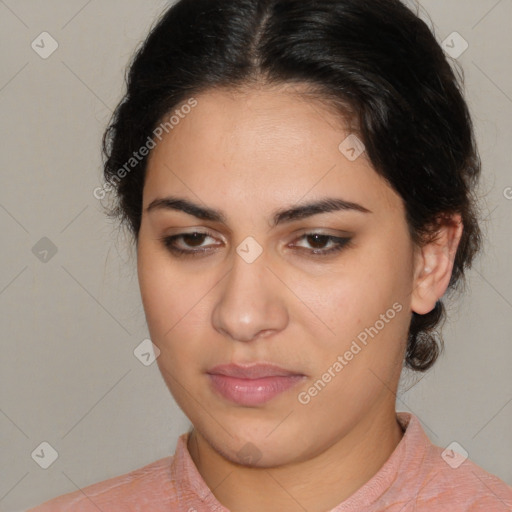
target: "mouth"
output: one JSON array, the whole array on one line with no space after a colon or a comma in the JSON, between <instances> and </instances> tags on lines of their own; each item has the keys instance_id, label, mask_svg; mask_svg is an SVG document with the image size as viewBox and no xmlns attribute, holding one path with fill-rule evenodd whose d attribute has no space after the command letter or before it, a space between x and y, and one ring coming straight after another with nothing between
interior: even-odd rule
<instances>
[{"instance_id":1,"label":"mouth","mask_svg":"<svg viewBox=\"0 0 512 512\"><path fill-rule=\"evenodd\" d=\"M214 391L229 401L244 406L256 406L267 402L295 386L306 378L305 375L267 363L248 366L243 366L232 364L216 366L207 372L210 383Z\"/></svg>"}]
</instances>

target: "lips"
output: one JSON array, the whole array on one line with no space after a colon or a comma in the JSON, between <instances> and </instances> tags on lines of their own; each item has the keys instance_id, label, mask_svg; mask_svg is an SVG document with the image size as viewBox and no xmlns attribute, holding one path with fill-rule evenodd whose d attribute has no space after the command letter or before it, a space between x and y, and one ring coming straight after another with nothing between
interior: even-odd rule
<instances>
[{"instance_id":1,"label":"lips","mask_svg":"<svg viewBox=\"0 0 512 512\"><path fill-rule=\"evenodd\" d=\"M261 363L248 366L243 366L232 364L219 365L206 372L210 374L222 375L230 377L237 377L243 379L256 379L270 377L286 377L294 375L303 375L293 371L287 370L272 364Z\"/></svg>"},{"instance_id":2,"label":"lips","mask_svg":"<svg viewBox=\"0 0 512 512\"><path fill-rule=\"evenodd\" d=\"M216 393L230 402L243 406L255 406L263 404L269 401L293 387L305 379L305 375L282 368L275 365L265 363L248 366L241 366L232 364L216 366L207 372L211 386Z\"/></svg>"}]
</instances>

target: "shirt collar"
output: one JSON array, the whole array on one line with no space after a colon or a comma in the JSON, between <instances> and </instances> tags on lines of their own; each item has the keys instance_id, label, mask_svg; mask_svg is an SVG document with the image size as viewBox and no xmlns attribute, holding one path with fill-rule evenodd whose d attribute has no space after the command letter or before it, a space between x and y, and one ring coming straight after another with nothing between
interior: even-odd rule
<instances>
[{"instance_id":1,"label":"shirt collar","mask_svg":"<svg viewBox=\"0 0 512 512\"><path fill-rule=\"evenodd\" d=\"M381 468L374 476L352 495L334 508L330 512L350 512L363 509L381 500L386 501L386 494L392 494L401 490L393 488L393 484L401 472L407 472L409 481L417 481L421 479L414 479L414 473L419 473L421 469L421 461L425 458L430 441L426 435L418 419L414 414L407 412L396 412L396 419L404 431L404 435L395 449ZM194 508L199 512L205 510L220 512L230 512L216 498L200 474L188 450L187 443L189 434L188 431L179 437L171 466L171 474L176 486L177 499L185 511ZM414 495L414 489L409 489L410 495Z\"/></svg>"}]
</instances>

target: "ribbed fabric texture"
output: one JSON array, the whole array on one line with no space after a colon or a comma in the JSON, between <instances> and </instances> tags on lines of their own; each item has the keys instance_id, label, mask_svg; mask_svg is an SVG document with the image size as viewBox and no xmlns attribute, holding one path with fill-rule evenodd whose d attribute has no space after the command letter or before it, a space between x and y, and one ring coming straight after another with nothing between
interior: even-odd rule
<instances>
[{"instance_id":1,"label":"ribbed fabric texture","mask_svg":"<svg viewBox=\"0 0 512 512\"><path fill-rule=\"evenodd\" d=\"M394 451L378 472L356 492L329 512L430 512L435 511L466 512L512 512L512 488L467 459L455 469L454 454L449 452L447 459L451 465L442 458L443 449L431 443L416 416L410 413L398 412L396 417L404 430L404 435ZM174 455L157 461L134 471L62 496L31 509L26 512L167 512L172 511L195 512L230 512L215 497L200 475L187 449L187 434L182 434L178 440Z\"/></svg>"}]
</instances>

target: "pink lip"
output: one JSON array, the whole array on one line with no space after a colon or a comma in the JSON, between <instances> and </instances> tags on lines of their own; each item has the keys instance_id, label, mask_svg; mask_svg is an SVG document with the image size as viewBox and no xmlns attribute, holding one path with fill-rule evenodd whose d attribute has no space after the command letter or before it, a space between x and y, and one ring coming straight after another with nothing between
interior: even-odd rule
<instances>
[{"instance_id":1,"label":"pink lip","mask_svg":"<svg viewBox=\"0 0 512 512\"><path fill-rule=\"evenodd\" d=\"M243 379L257 379L269 377L283 377L302 375L302 374L289 370L284 369L276 365L265 363L260 363L256 364L247 365L227 364L222 364L214 367L206 373L228 376L231 377L237 377Z\"/></svg>"},{"instance_id":2,"label":"pink lip","mask_svg":"<svg viewBox=\"0 0 512 512\"><path fill-rule=\"evenodd\" d=\"M232 364L216 366L207 372L212 387L226 399L237 404L249 406L262 404L287 390L305 378L305 376L270 364L257 364L250 366L240 366Z\"/></svg>"},{"instance_id":3,"label":"pink lip","mask_svg":"<svg viewBox=\"0 0 512 512\"><path fill-rule=\"evenodd\" d=\"M258 364L245 367L231 364L216 366L207 372L213 388L225 398L232 402L245 406L258 405L266 402L277 396L303 380L305 376L273 365L265 364Z\"/></svg>"},{"instance_id":4,"label":"pink lip","mask_svg":"<svg viewBox=\"0 0 512 512\"><path fill-rule=\"evenodd\" d=\"M259 405L269 401L276 396L282 393L304 379L306 377L297 375L267 377L256 379L245 379L217 374L208 374L213 388L225 398L239 405L250 406Z\"/></svg>"}]
</instances>

